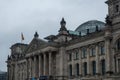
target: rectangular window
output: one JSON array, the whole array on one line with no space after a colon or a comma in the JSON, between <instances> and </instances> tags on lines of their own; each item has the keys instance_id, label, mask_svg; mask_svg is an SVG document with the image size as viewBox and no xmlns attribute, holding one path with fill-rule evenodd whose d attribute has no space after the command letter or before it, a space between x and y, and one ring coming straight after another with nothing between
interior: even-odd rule
<instances>
[{"instance_id":1,"label":"rectangular window","mask_svg":"<svg viewBox=\"0 0 120 80\"><path fill-rule=\"evenodd\" d=\"M92 63L92 70L94 76L96 73L96 62L94 60Z\"/></svg>"},{"instance_id":2,"label":"rectangular window","mask_svg":"<svg viewBox=\"0 0 120 80\"><path fill-rule=\"evenodd\" d=\"M76 75L79 76L79 64L77 62L76 67Z\"/></svg>"},{"instance_id":3,"label":"rectangular window","mask_svg":"<svg viewBox=\"0 0 120 80\"><path fill-rule=\"evenodd\" d=\"M100 46L100 54L103 55L105 54L105 47L104 46Z\"/></svg>"},{"instance_id":4,"label":"rectangular window","mask_svg":"<svg viewBox=\"0 0 120 80\"><path fill-rule=\"evenodd\" d=\"M118 40L117 41L117 49L120 50L120 39Z\"/></svg>"},{"instance_id":5,"label":"rectangular window","mask_svg":"<svg viewBox=\"0 0 120 80\"><path fill-rule=\"evenodd\" d=\"M119 12L119 5L116 5L115 7L115 11L118 12Z\"/></svg>"},{"instance_id":6,"label":"rectangular window","mask_svg":"<svg viewBox=\"0 0 120 80\"><path fill-rule=\"evenodd\" d=\"M87 50L88 49L84 48L82 50L82 58L86 58L87 56Z\"/></svg>"},{"instance_id":7,"label":"rectangular window","mask_svg":"<svg viewBox=\"0 0 120 80\"><path fill-rule=\"evenodd\" d=\"M84 65L84 74L86 77L87 73L87 62L85 62Z\"/></svg>"},{"instance_id":8,"label":"rectangular window","mask_svg":"<svg viewBox=\"0 0 120 80\"><path fill-rule=\"evenodd\" d=\"M72 76L72 65L69 65L69 76Z\"/></svg>"},{"instance_id":9,"label":"rectangular window","mask_svg":"<svg viewBox=\"0 0 120 80\"><path fill-rule=\"evenodd\" d=\"M69 57L69 61L72 61L72 54L70 52Z\"/></svg>"},{"instance_id":10,"label":"rectangular window","mask_svg":"<svg viewBox=\"0 0 120 80\"><path fill-rule=\"evenodd\" d=\"M102 75L105 75L106 71L105 66L105 60L103 60L101 61L102 65L101 63L102 67Z\"/></svg>"},{"instance_id":11,"label":"rectangular window","mask_svg":"<svg viewBox=\"0 0 120 80\"><path fill-rule=\"evenodd\" d=\"M75 59L78 60L79 58L79 54L77 50L75 53Z\"/></svg>"},{"instance_id":12,"label":"rectangular window","mask_svg":"<svg viewBox=\"0 0 120 80\"><path fill-rule=\"evenodd\" d=\"M95 56L95 48L91 48L90 51L90 56Z\"/></svg>"},{"instance_id":13,"label":"rectangular window","mask_svg":"<svg viewBox=\"0 0 120 80\"><path fill-rule=\"evenodd\" d=\"M118 59L118 71L120 74L120 59Z\"/></svg>"}]
</instances>

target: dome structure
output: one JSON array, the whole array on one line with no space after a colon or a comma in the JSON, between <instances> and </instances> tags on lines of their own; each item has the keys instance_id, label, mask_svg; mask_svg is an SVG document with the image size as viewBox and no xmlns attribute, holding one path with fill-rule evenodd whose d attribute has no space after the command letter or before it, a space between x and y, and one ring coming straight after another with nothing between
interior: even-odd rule
<instances>
[{"instance_id":1,"label":"dome structure","mask_svg":"<svg viewBox=\"0 0 120 80\"><path fill-rule=\"evenodd\" d=\"M91 20L89 21L88 21L82 24L76 28L75 32L78 32L82 35L86 35L87 34L87 30L89 30L89 33L95 32L97 27L98 30L100 30L105 27L105 23L101 21L95 20Z\"/></svg>"}]
</instances>

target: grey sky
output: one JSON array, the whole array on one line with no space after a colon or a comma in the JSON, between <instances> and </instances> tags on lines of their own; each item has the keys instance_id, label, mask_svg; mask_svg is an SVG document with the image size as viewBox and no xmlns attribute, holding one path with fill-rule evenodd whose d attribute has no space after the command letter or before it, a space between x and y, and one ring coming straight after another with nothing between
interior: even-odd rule
<instances>
[{"instance_id":1,"label":"grey sky","mask_svg":"<svg viewBox=\"0 0 120 80\"><path fill-rule=\"evenodd\" d=\"M74 30L81 24L86 21L91 20L98 19L96 20L104 21L105 17L107 14L107 6L104 2L107 0L0 0L0 41L0 55L1 53L0 60L0 70L4 71L8 70L6 68L6 64L5 62L7 58L7 55L10 55L10 49L9 49L12 44L16 43L21 41L21 32L23 32L25 39L24 43L29 43L32 39L35 32L36 30L39 34L39 37L42 38L46 37L48 35L53 34L57 34L58 31L60 27L60 21L62 17L64 17L67 23L67 28L73 30Z\"/></svg>"}]
</instances>

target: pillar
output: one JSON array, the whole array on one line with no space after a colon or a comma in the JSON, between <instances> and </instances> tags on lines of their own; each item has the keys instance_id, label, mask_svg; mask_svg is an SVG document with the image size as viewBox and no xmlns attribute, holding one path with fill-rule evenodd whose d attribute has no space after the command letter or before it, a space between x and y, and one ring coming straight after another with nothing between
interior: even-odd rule
<instances>
[{"instance_id":1,"label":"pillar","mask_svg":"<svg viewBox=\"0 0 120 80\"><path fill-rule=\"evenodd\" d=\"M32 60L30 56L29 61L29 65L30 63L29 68L29 78L33 77L32 76Z\"/></svg>"},{"instance_id":2,"label":"pillar","mask_svg":"<svg viewBox=\"0 0 120 80\"><path fill-rule=\"evenodd\" d=\"M82 76L82 52L80 48L79 50L79 68L80 76Z\"/></svg>"},{"instance_id":3,"label":"pillar","mask_svg":"<svg viewBox=\"0 0 120 80\"><path fill-rule=\"evenodd\" d=\"M37 59L35 55L34 58L34 64L33 62L34 66L34 74L33 72L34 77L36 77L37 71L36 72L37 68L36 70L37 63Z\"/></svg>"},{"instance_id":4,"label":"pillar","mask_svg":"<svg viewBox=\"0 0 120 80\"><path fill-rule=\"evenodd\" d=\"M105 43L105 52L106 64L106 71L107 73L111 72L111 66L110 53L111 55L110 50L111 52L110 47L110 39L108 38L106 38Z\"/></svg>"},{"instance_id":5,"label":"pillar","mask_svg":"<svg viewBox=\"0 0 120 80\"><path fill-rule=\"evenodd\" d=\"M27 70L26 75L28 76L26 76L28 79L29 75L29 59L27 57L26 64L26 72Z\"/></svg>"},{"instance_id":6,"label":"pillar","mask_svg":"<svg viewBox=\"0 0 120 80\"><path fill-rule=\"evenodd\" d=\"M46 54L45 53L43 54L44 58L44 75L46 75Z\"/></svg>"},{"instance_id":7,"label":"pillar","mask_svg":"<svg viewBox=\"0 0 120 80\"><path fill-rule=\"evenodd\" d=\"M49 75L52 75L52 55L51 57L52 53L50 51L49 54Z\"/></svg>"},{"instance_id":8,"label":"pillar","mask_svg":"<svg viewBox=\"0 0 120 80\"><path fill-rule=\"evenodd\" d=\"M42 57L43 56L39 55L39 78L40 76L41 74L42 76Z\"/></svg>"},{"instance_id":9,"label":"pillar","mask_svg":"<svg viewBox=\"0 0 120 80\"><path fill-rule=\"evenodd\" d=\"M96 53L95 51L96 54L96 58L95 56L96 60L96 75L99 75L100 73L99 69L100 70L99 57L99 47L97 42L96 47Z\"/></svg>"},{"instance_id":10,"label":"pillar","mask_svg":"<svg viewBox=\"0 0 120 80\"><path fill-rule=\"evenodd\" d=\"M89 47L87 47L87 74L90 75L90 54Z\"/></svg>"}]
</instances>

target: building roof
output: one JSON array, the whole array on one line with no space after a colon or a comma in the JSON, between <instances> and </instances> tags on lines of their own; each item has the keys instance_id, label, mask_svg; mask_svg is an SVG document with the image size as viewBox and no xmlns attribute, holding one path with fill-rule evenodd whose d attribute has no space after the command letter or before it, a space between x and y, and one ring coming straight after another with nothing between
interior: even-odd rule
<instances>
[{"instance_id":1,"label":"building roof","mask_svg":"<svg viewBox=\"0 0 120 80\"><path fill-rule=\"evenodd\" d=\"M88 21L82 24L76 28L75 32L78 32L82 35L86 35L87 34L87 30L89 30L89 33L95 32L96 30L96 26L98 29L99 30L100 30L104 28L105 27L105 23L101 21L95 20L91 20L89 21Z\"/></svg>"}]
</instances>

